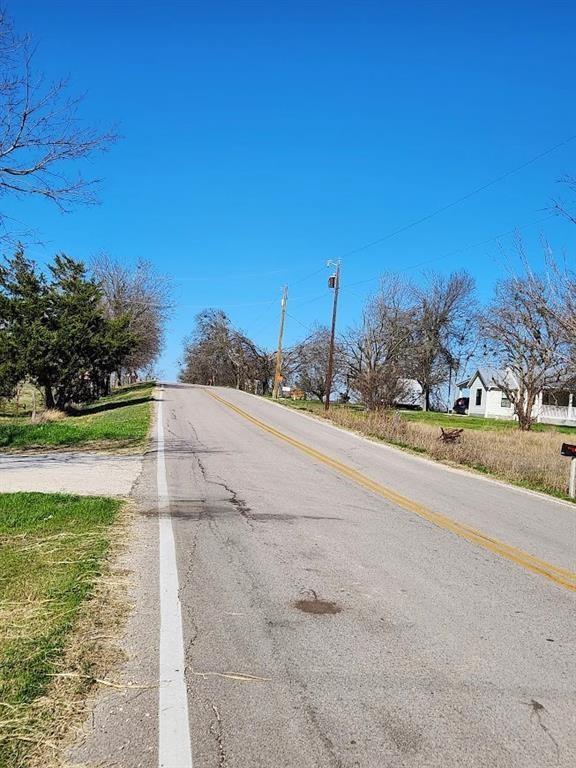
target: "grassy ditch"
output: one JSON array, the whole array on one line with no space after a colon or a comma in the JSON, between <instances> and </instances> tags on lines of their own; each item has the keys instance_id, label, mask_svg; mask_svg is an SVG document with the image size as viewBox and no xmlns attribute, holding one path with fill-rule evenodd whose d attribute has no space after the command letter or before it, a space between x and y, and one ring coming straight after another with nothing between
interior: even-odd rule
<instances>
[{"instance_id":1,"label":"grassy ditch","mask_svg":"<svg viewBox=\"0 0 576 768\"><path fill-rule=\"evenodd\" d=\"M40 413L37 421L32 422L30 416L0 416L0 449L26 449L73 446L84 446L119 448L137 448L143 445L149 429L153 383L145 383L118 389L110 396L67 414L52 412Z\"/></svg>"},{"instance_id":2,"label":"grassy ditch","mask_svg":"<svg viewBox=\"0 0 576 768\"><path fill-rule=\"evenodd\" d=\"M559 453L561 444L572 436L576 442L576 428L538 424L531 432L521 432L514 422L443 414L407 411L399 412L372 413L342 405L331 407L327 417L320 402L279 400L282 404L326 418L340 426L388 443L423 454L440 461L458 465L491 475L510 483L567 499L569 461ZM444 443L439 439L440 427L465 429L458 443Z\"/></svg>"},{"instance_id":3,"label":"grassy ditch","mask_svg":"<svg viewBox=\"0 0 576 768\"><path fill-rule=\"evenodd\" d=\"M32 493L0 494L0 766L30 766L39 751L44 754L62 726L57 696L45 694L52 691L59 675L67 675L65 649L76 627L84 605L91 597L105 565L105 558L110 546L113 523L117 520L121 502L108 498ZM80 671L76 670L72 676L85 687L91 676L90 661L83 658ZM74 698L78 691L67 693L67 703ZM47 766L47 758L40 763Z\"/></svg>"}]
</instances>

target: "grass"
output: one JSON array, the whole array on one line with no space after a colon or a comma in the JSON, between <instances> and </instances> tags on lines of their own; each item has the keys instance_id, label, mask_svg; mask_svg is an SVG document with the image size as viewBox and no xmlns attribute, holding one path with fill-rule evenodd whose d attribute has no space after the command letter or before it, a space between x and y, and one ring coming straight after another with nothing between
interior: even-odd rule
<instances>
[{"instance_id":1,"label":"grass","mask_svg":"<svg viewBox=\"0 0 576 768\"><path fill-rule=\"evenodd\" d=\"M17 396L8 400L4 399L0 399L0 416L10 416L29 415L32 411L35 402L37 409L43 408L44 398L42 392L29 382L25 382L19 386Z\"/></svg>"},{"instance_id":2,"label":"grass","mask_svg":"<svg viewBox=\"0 0 576 768\"><path fill-rule=\"evenodd\" d=\"M31 753L42 743L43 734L50 731L54 714L43 698L62 668L63 651L76 624L83 604L92 594L109 547L112 523L116 520L121 502L106 498L33 493L0 494L0 766L28 766Z\"/></svg>"},{"instance_id":3,"label":"grass","mask_svg":"<svg viewBox=\"0 0 576 768\"><path fill-rule=\"evenodd\" d=\"M0 418L0 448L14 449L18 450L50 447L85 446L134 448L139 447L144 443L148 432L150 420L150 403L152 399L153 383L144 383L119 389L111 395L61 418L51 421L31 422L30 418L25 416Z\"/></svg>"},{"instance_id":4,"label":"grass","mask_svg":"<svg viewBox=\"0 0 576 768\"><path fill-rule=\"evenodd\" d=\"M569 461L560 455L561 444L566 440L565 434L571 434L576 438L576 428L537 424L531 432L521 432L515 423L502 420L415 411L396 411L380 413L370 413L356 407L335 404L326 415L320 402L279 400L284 405L299 410L305 410L340 426L411 451L423 454L440 461L461 466L496 477L510 483L567 499ZM440 427L458 427L464 430L459 442L450 444L439 440Z\"/></svg>"},{"instance_id":5,"label":"grass","mask_svg":"<svg viewBox=\"0 0 576 768\"><path fill-rule=\"evenodd\" d=\"M512 420L488 418L475 416L417 411L402 411L402 415L406 420L418 423L428 424L439 427L452 428L462 428L476 430L489 431L494 430L519 432L517 422ZM532 432L553 432L576 435L576 428L568 426L537 423L532 426Z\"/></svg>"},{"instance_id":6,"label":"grass","mask_svg":"<svg viewBox=\"0 0 576 768\"><path fill-rule=\"evenodd\" d=\"M460 428L489 431L491 430L518 431L517 422L510 420L444 413L431 411L427 412L415 410L398 410L404 420L411 422L425 424L447 428ZM279 402L297 410L302 410L317 414L324 414L324 404L317 400L302 400L296 401L280 399ZM532 426L532 432L556 432L564 434L573 434L576 438L576 427L537 423ZM333 412L338 410L364 412L363 406L355 404L347 405L332 403L330 407Z\"/></svg>"}]
</instances>

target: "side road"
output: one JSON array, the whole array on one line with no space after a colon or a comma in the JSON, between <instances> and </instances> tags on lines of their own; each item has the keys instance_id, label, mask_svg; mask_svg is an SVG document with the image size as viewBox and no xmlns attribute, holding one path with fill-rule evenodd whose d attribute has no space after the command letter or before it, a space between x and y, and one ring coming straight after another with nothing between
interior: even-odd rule
<instances>
[{"instance_id":1,"label":"side road","mask_svg":"<svg viewBox=\"0 0 576 768\"><path fill-rule=\"evenodd\" d=\"M40 413L40 422L33 423L28 415L0 419L0 492L29 491L89 495L128 496L133 485L141 470L143 449L150 423L150 401L152 397L153 383L146 383L119 389L111 395L79 411L79 415L68 416L49 413L50 421Z\"/></svg>"},{"instance_id":2,"label":"side road","mask_svg":"<svg viewBox=\"0 0 576 768\"><path fill-rule=\"evenodd\" d=\"M21 455L16 454L0 455L0 492L28 491L103 496L128 496L141 470L142 462L141 455L115 455L83 452L79 451Z\"/></svg>"}]
</instances>

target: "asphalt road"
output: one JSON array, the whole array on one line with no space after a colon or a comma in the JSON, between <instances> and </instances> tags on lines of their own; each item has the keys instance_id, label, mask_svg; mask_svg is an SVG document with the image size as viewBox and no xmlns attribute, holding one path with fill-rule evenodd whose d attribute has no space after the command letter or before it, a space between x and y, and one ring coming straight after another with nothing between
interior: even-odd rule
<instances>
[{"instance_id":1,"label":"asphalt road","mask_svg":"<svg viewBox=\"0 0 576 768\"><path fill-rule=\"evenodd\" d=\"M107 692L97 703L84 740L71 754L76 763L174 768L323 768L569 766L576 765L574 579L576 512L570 505L449 468L371 442L241 392L170 385L163 390L162 433L147 458L137 492L140 506L139 535L130 565L136 571L135 610L128 626L126 679L146 687ZM158 587L158 547L163 553L161 592ZM169 570L172 551L177 568Z\"/></svg>"}]
</instances>

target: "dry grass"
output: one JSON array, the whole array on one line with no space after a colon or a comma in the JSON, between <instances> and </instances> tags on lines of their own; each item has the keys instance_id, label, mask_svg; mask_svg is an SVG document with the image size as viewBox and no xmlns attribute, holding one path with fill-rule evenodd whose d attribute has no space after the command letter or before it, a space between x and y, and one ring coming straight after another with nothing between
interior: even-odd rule
<instances>
[{"instance_id":1,"label":"dry grass","mask_svg":"<svg viewBox=\"0 0 576 768\"><path fill-rule=\"evenodd\" d=\"M330 411L328 418L334 423L362 434L427 455L444 462L460 465L495 476L508 482L562 497L566 497L569 471L568 460L560 455L560 448L567 436L554 432L523 432L513 429L484 431L465 429L458 443L444 443L439 438L440 431L437 426L407 420L399 412L385 413L369 413L348 408L335 408Z\"/></svg>"},{"instance_id":2,"label":"dry grass","mask_svg":"<svg viewBox=\"0 0 576 768\"><path fill-rule=\"evenodd\" d=\"M113 673L124 656L116 642L127 611L127 574L116 566L119 554L124 550L129 533L131 510L127 505L108 529L106 554L99 564L97 580L91 585L89 598L82 603L75 616L73 625L62 650L51 664L50 682L43 689L40 695L30 701L0 700L0 744L12 744L10 764L14 768L59 768L66 765L65 753L68 746L78 735L86 716L88 697L93 690L100 686L116 685ZM33 642L35 634L41 639L47 619L47 613L54 608L54 600L41 600L31 595L29 600L23 599L4 605L4 626L10 636L3 636L4 641ZM59 557L62 534L32 539L29 535L23 537L18 549L41 548L43 557ZM83 534L82 545L87 546L85 540L90 537Z\"/></svg>"},{"instance_id":3,"label":"dry grass","mask_svg":"<svg viewBox=\"0 0 576 768\"><path fill-rule=\"evenodd\" d=\"M38 424L45 424L50 423L61 420L67 417L64 412L53 409L44 409L46 410L39 411L33 419L31 419L33 423Z\"/></svg>"}]
</instances>

